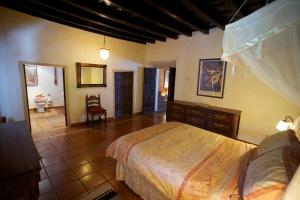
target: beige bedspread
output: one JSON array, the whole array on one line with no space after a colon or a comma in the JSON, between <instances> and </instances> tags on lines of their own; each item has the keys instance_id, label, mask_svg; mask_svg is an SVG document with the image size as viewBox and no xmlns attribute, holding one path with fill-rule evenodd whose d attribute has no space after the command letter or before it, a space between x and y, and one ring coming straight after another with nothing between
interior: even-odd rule
<instances>
[{"instance_id":1,"label":"beige bedspread","mask_svg":"<svg viewBox=\"0 0 300 200\"><path fill-rule=\"evenodd\" d=\"M167 123L158 125L134 132L119 138L110 145L107 150L106 155L116 159L130 169L134 170L150 182L167 197L171 199L197 200L202 199L229 199L229 195L237 195L238 177L248 155L249 150L255 147L255 146L238 141L194 127L189 125L176 122L169 122Z\"/></svg>"}]
</instances>

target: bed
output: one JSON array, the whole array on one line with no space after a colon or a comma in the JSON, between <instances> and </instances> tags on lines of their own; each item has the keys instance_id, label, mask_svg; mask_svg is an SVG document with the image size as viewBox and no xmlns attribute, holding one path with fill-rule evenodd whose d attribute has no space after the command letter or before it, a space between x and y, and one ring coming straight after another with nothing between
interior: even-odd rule
<instances>
[{"instance_id":1,"label":"bed","mask_svg":"<svg viewBox=\"0 0 300 200\"><path fill-rule=\"evenodd\" d=\"M272 140L277 141L281 138L279 144L273 150L268 139L260 149L254 145L229 138L189 125L177 122L168 122L162 124L143 129L121 137L116 140L107 148L106 155L111 157L117 160L116 176L117 180L124 180L127 185L144 199L149 200L182 199L186 200L201 199L237 199L241 198L248 199L277 199L281 197L298 165L300 161L300 157L297 153L299 144L293 145L293 155L290 148L286 149L287 144L293 144L298 141L294 133L291 131L286 134L276 134L280 136ZM274 163L274 169L280 169L280 172L276 172L276 178L267 179L274 176L270 163ZM285 170L289 170L291 172L288 176ZM283 151L288 155L294 156L283 156ZM297 159L290 159L296 155ZM256 179L260 179L257 185ZM267 155L272 154L270 159ZM283 140L281 135L285 135ZM290 163L287 167L285 163ZM265 167L262 164L267 163Z\"/></svg>"}]
</instances>

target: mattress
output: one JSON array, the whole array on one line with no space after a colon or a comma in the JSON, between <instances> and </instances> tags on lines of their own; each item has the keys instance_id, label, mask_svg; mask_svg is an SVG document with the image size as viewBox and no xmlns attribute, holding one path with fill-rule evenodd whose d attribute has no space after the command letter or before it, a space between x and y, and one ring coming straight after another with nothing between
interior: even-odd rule
<instances>
[{"instance_id":1,"label":"mattress","mask_svg":"<svg viewBox=\"0 0 300 200\"><path fill-rule=\"evenodd\" d=\"M110 145L107 150L106 155L116 159L119 165L133 172L146 181L158 191L162 198L171 199L227 199L231 196L238 195L238 190L239 178L247 162L250 150L256 146L250 144L231 139L217 134L185 124L177 122L169 122L140 130L119 138ZM151 196L144 199L152 199Z\"/></svg>"}]
</instances>

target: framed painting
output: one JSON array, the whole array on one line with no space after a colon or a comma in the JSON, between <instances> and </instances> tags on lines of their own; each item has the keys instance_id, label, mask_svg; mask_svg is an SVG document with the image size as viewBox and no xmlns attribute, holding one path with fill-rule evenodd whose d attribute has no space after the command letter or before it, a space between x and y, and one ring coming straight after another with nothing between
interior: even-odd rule
<instances>
[{"instance_id":1,"label":"framed painting","mask_svg":"<svg viewBox=\"0 0 300 200\"><path fill-rule=\"evenodd\" d=\"M216 58L218 59L200 59L199 66L198 82L197 93L198 96L204 96L218 98L223 98L224 90L225 79L226 69L226 62L221 60L221 59Z\"/></svg>"},{"instance_id":2,"label":"framed painting","mask_svg":"<svg viewBox=\"0 0 300 200\"><path fill-rule=\"evenodd\" d=\"M26 82L28 86L34 86L38 85L38 81L37 68L36 66L31 66L27 65L25 68Z\"/></svg>"}]
</instances>

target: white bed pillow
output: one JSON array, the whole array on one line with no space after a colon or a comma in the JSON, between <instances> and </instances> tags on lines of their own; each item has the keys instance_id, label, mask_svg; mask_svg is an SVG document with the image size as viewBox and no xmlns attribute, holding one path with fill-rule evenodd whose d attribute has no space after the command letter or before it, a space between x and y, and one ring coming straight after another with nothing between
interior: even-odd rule
<instances>
[{"instance_id":1,"label":"white bed pillow","mask_svg":"<svg viewBox=\"0 0 300 200\"><path fill-rule=\"evenodd\" d=\"M298 141L297 137L295 135L295 131L291 129L287 129L289 130L281 131L271 135L263 140L261 142L257 148L257 156L260 156L266 153L290 144L296 141Z\"/></svg>"},{"instance_id":2,"label":"white bed pillow","mask_svg":"<svg viewBox=\"0 0 300 200\"><path fill-rule=\"evenodd\" d=\"M280 200L289 184L290 180L294 179L294 174L300 162L300 142L293 142L292 144L284 146L275 150L267 152L256 159L249 164L247 171L243 188L243 196L244 200ZM299 185L296 186L299 187Z\"/></svg>"}]
</instances>

